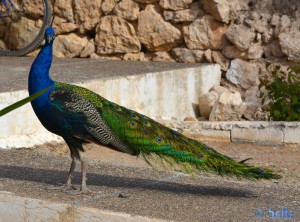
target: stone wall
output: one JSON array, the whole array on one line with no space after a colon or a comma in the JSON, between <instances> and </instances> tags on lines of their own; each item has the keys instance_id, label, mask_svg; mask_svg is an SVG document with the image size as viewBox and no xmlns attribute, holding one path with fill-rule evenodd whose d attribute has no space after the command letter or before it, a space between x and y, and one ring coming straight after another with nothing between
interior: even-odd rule
<instances>
[{"instance_id":1,"label":"stone wall","mask_svg":"<svg viewBox=\"0 0 300 222\"><path fill-rule=\"evenodd\" d=\"M199 102L201 115L205 118L211 120L251 120L265 119L261 109L260 101L257 96L258 90L259 76L266 74L264 63L267 60L286 62L300 62L300 7L299 0L175 0L95 0L91 1L83 0L52 0L55 17L54 26L58 35L55 44L55 57L82 57L150 61L182 62L187 63L219 63L223 72L221 85L214 88L208 94L200 95Z\"/></svg>"},{"instance_id":2,"label":"stone wall","mask_svg":"<svg viewBox=\"0 0 300 222\"><path fill-rule=\"evenodd\" d=\"M172 0L101 0L89 1L67 0L52 0L54 11L56 16L55 25L58 35L56 43L56 57L110 57L128 60L174 61L191 63L198 62L215 62L222 65L222 70L227 71L230 66L230 61L236 59L253 60L263 58L284 58L291 61L300 61L300 34L299 30L300 24L300 11L299 0L234 0L230 1L220 0Z\"/></svg>"}]
</instances>

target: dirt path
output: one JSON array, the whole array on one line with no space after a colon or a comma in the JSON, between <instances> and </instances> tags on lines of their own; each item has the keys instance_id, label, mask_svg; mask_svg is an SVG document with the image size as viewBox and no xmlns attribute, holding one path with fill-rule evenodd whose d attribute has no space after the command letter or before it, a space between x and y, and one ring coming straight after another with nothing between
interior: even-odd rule
<instances>
[{"instance_id":1,"label":"dirt path","mask_svg":"<svg viewBox=\"0 0 300 222\"><path fill-rule=\"evenodd\" d=\"M21 196L79 205L88 206L119 212L177 221L255 221L257 212L269 221L268 211L272 208L274 212L279 211L285 208L294 213L294 218L287 221L300 221L300 149L297 145L274 146L263 146L251 144L224 143L211 141L206 141L207 144L214 147L219 151L240 160L250 157L254 158L249 163L282 171L283 179L276 181L264 181L258 182L211 176L200 176L195 178L181 174L172 173L166 170L154 170L146 164L143 160L102 147L92 145L88 147L85 156L90 162L88 178L88 186L94 193L74 196L59 191L47 190L48 187L65 182L66 176L70 161L68 148L64 144L48 145L34 149L8 150L0 150L0 188L4 191L11 192ZM75 179L76 186L79 185L80 174L76 172Z\"/></svg>"}]
</instances>

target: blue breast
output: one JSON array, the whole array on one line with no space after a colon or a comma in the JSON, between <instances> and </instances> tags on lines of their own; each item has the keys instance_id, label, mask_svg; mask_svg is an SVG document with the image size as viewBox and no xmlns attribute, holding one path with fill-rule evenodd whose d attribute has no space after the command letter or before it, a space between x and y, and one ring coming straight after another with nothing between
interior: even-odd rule
<instances>
[{"instance_id":1,"label":"blue breast","mask_svg":"<svg viewBox=\"0 0 300 222\"><path fill-rule=\"evenodd\" d=\"M52 86L56 83L50 78L49 72L52 62L52 54L53 42L49 43L45 43L32 65L30 71L28 82L29 95L33 94L50 86ZM43 125L48 129L51 124L51 120L55 116L52 112L52 104L49 98L49 95L53 90L54 87L36 99L31 102L33 108L37 116Z\"/></svg>"}]
</instances>

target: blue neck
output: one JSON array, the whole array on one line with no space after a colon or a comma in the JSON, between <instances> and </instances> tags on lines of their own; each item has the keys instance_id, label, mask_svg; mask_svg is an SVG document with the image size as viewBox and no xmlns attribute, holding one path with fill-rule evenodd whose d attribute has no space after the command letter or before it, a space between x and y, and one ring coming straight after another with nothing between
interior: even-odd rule
<instances>
[{"instance_id":1,"label":"blue neck","mask_svg":"<svg viewBox=\"0 0 300 222\"><path fill-rule=\"evenodd\" d=\"M30 95L43 89L54 84L54 81L50 78L49 73L50 68L52 63L52 55L53 41L49 43L46 42L40 51L38 55L34 61L31 67L29 77L28 83L29 93ZM44 94L42 97L47 95Z\"/></svg>"}]
</instances>

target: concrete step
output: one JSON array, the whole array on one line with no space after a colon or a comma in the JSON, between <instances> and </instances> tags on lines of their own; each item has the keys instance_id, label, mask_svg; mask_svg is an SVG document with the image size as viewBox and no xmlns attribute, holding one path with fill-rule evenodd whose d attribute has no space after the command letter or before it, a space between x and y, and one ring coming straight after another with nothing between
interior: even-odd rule
<instances>
[{"instance_id":1,"label":"concrete step","mask_svg":"<svg viewBox=\"0 0 300 222\"><path fill-rule=\"evenodd\" d=\"M25 197L17 196L11 193L7 192L0 191L0 209L1 221L12 221L16 222L33 221L37 222L48 221L57 221L88 222L90 221L103 222L166 222L169 220L157 219L141 216L133 216L129 214L98 209L96 208L86 207L60 203L53 202Z\"/></svg>"}]
</instances>

